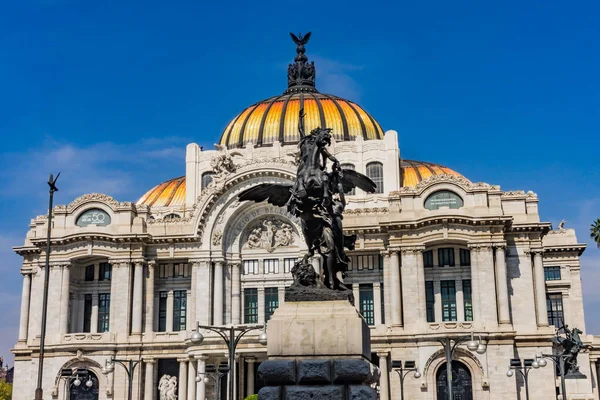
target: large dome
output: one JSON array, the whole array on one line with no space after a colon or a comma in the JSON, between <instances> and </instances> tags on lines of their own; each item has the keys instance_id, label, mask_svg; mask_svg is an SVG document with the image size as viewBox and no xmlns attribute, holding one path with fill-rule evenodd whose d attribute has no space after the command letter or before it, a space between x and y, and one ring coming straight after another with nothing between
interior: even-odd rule
<instances>
[{"instance_id":1,"label":"large dome","mask_svg":"<svg viewBox=\"0 0 600 400\"><path fill-rule=\"evenodd\" d=\"M295 62L288 67L288 89L281 95L272 97L247 107L232 120L221 135L220 144L229 148L245 147L249 142L255 146L268 146L277 141L283 145L298 143L300 139L298 131L299 111L305 109L305 132L308 133L313 129L320 127L332 129L332 134L336 141L348 141L361 137L366 140L382 139L384 133L378 122L360 106L353 102L336 96L319 93L314 85L316 72L314 62L308 62L304 46L308 41L310 34L303 36L292 36L297 45Z\"/></svg>"},{"instance_id":2,"label":"large dome","mask_svg":"<svg viewBox=\"0 0 600 400\"><path fill-rule=\"evenodd\" d=\"M336 141L343 141L354 140L360 136L367 140L383 138L383 130L377 121L358 105L350 101L334 96L313 92L311 93L287 93L264 100L247 108L235 117L228 125L221 137L220 144L232 148L244 147L249 143L258 146L270 145L277 140L282 144L299 143L298 125L300 108L305 108L305 129L307 133L314 128L321 127L333 128L332 135Z\"/></svg>"}]
</instances>

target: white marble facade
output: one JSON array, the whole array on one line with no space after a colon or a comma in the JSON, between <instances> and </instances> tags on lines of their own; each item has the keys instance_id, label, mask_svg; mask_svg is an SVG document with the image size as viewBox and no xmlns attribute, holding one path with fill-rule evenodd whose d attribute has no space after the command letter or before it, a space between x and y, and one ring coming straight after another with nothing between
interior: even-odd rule
<instances>
[{"instance_id":1,"label":"white marble facade","mask_svg":"<svg viewBox=\"0 0 600 400\"><path fill-rule=\"evenodd\" d=\"M180 400L203 400L212 396L214 384L196 383L195 376L208 365L225 361L225 348L220 338L209 334L204 344L195 347L186 340L196 323L222 325L265 321L270 305L283 301L283 288L290 284L289 262L306 250L297 221L283 209L266 204L240 203L236 197L242 190L262 182L290 182L295 177L294 146L282 146L277 142L269 147L246 146L231 153L225 149L204 151L196 144L187 145L185 201L172 206L153 206L119 201L102 194L83 195L66 206L54 207L44 385L46 398L65 398L65 386L58 376L63 367L87 367L99 377L99 399L125 399L127 388L125 372L117 365L114 376L104 376L99 371L108 357L142 359L134 384L134 398L155 400L161 365L176 365ZM352 194L344 219L346 230L358 236L347 281L353 285L358 306L370 307L372 351L383 370L380 385L380 399L399 399L399 377L385 368L393 360L415 360L423 377L406 379L405 392L408 399L437 399L435 375L444 361L438 338L474 332L487 341L487 352L482 356L461 347L456 358L470 370L474 400L524 399L523 382L506 376L510 357L533 358L535 354L552 352L550 340L556 330L548 321L547 293L562 298L565 322L585 331L579 258L584 249L571 229L552 230L549 223L540 221L537 196L532 192L501 190L499 186L471 182L461 176L439 173L410 186L403 186L397 132L387 131L382 140L357 140L333 143L332 152L344 163L351 163L364 174L367 163L377 161L383 164L383 194ZM33 399L36 380L43 290L47 218L42 215L32 220L24 244L14 249L22 258L23 289L19 338L15 346L14 400ZM255 368L266 356L266 348L256 343L258 332L240 343L235 378L239 399L255 392ZM568 382L569 399L598 399L596 372L599 353L594 349L579 356L581 370L589 379ZM530 373L531 395L535 400L554 399L557 384L552 367ZM428 210L424 200L441 190L453 192L463 200L463 207ZM101 210L101 216L78 226L81 215L89 209ZM202 188L202 174L217 169L211 184ZM551 271L561 279L545 280L544 268L557 267ZM597 344L593 336L583 334L587 344ZM449 255L453 254L454 266L443 264ZM452 286L452 300L443 297ZM230 163L216 163L216 156Z\"/></svg>"}]
</instances>

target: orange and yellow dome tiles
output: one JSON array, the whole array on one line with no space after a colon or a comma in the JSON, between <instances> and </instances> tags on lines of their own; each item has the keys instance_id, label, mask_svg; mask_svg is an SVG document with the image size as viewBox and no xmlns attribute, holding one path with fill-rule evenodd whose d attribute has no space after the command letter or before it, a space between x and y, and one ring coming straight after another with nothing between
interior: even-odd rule
<instances>
[{"instance_id":1,"label":"orange and yellow dome tiles","mask_svg":"<svg viewBox=\"0 0 600 400\"><path fill-rule=\"evenodd\" d=\"M336 141L343 141L354 140L359 136L366 140L377 139L382 139L384 133L378 122L356 103L331 95L315 92L311 93L285 93L279 96L275 96L257 103L247 108L235 117L228 125L221 137L219 144L232 148L241 148L251 143L255 146L267 146L278 140L282 144L289 144L298 143L300 139L298 131L299 113L300 109L305 108L305 129L306 133L317 127L327 127L332 128L332 134Z\"/></svg>"},{"instance_id":2,"label":"orange and yellow dome tiles","mask_svg":"<svg viewBox=\"0 0 600 400\"><path fill-rule=\"evenodd\" d=\"M156 207L183 207L185 200L185 196L186 184L185 177L179 177L164 182L154 187L142 196L136 203L138 205L144 205ZM414 187L420 182L432 176L447 174L462 177L458 172L444 166L427 162L406 160L402 160L400 164L401 168L401 186L406 187Z\"/></svg>"}]
</instances>

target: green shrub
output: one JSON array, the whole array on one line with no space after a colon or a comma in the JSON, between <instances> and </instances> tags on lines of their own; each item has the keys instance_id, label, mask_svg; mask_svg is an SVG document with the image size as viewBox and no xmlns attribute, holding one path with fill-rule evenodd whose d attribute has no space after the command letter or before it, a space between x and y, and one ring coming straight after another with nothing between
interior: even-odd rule
<instances>
[{"instance_id":1,"label":"green shrub","mask_svg":"<svg viewBox=\"0 0 600 400\"><path fill-rule=\"evenodd\" d=\"M258 395L256 394L252 394L254 395L251 395L245 398L245 400L258 400Z\"/></svg>"}]
</instances>

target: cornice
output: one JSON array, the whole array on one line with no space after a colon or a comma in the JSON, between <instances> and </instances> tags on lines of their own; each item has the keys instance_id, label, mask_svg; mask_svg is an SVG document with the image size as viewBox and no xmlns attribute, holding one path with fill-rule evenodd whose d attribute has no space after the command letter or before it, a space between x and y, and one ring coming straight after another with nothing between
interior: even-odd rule
<instances>
[{"instance_id":1,"label":"cornice","mask_svg":"<svg viewBox=\"0 0 600 400\"><path fill-rule=\"evenodd\" d=\"M446 174L442 174L438 175L433 175L423 180L413 187L401 187L399 190L390 192L388 196L398 198L404 195L418 195L431 186L441 183L450 183L458 186L467 192L482 191L500 191L500 186L496 185L491 185L487 183L481 182L474 183L461 176Z\"/></svg>"}]
</instances>

